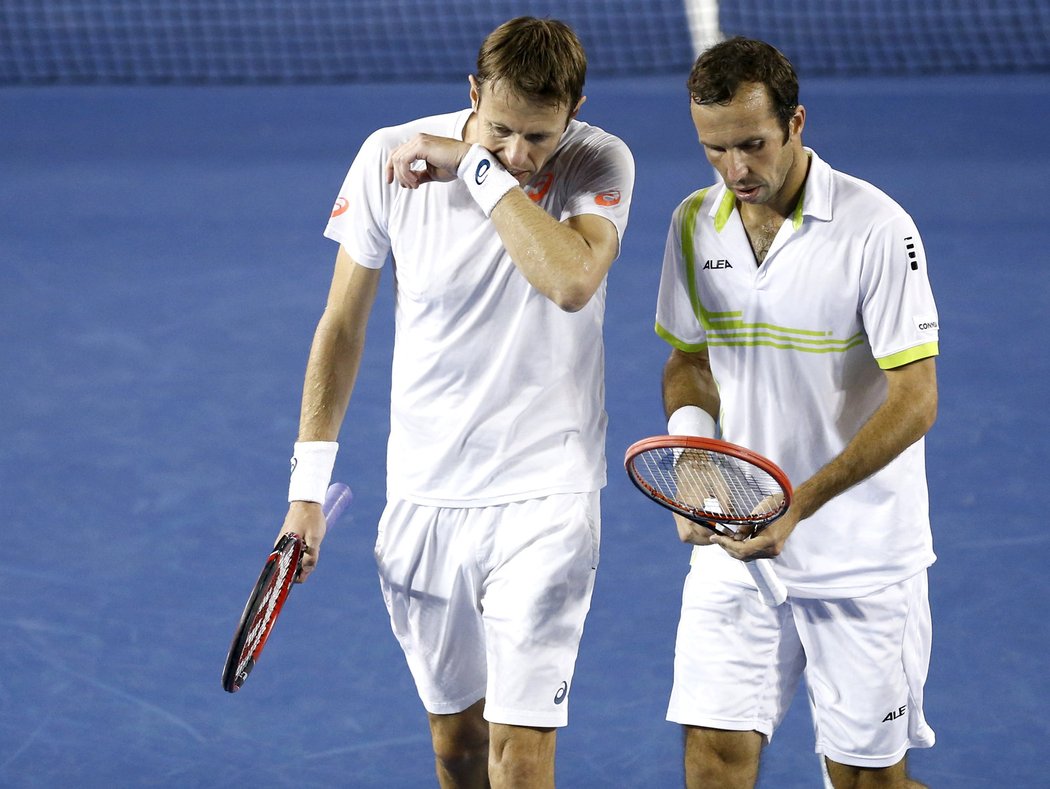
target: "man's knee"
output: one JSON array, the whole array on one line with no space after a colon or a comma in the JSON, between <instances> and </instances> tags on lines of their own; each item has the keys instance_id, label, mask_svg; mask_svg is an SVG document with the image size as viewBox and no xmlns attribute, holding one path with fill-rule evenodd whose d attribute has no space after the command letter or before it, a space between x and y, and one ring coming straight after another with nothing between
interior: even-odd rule
<instances>
[{"instance_id":1,"label":"man's knee","mask_svg":"<svg viewBox=\"0 0 1050 789\"><path fill-rule=\"evenodd\" d=\"M489 776L494 787L554 787L554 764L556 737L556 729L512 726L494 723L491 727L491 741L489 755Z\"/></svg>"},{"instance_id":2,"label":"man's knee","mask_svg":"<svg viewBox=\"0 0 1050 789\"><path fill-rule=\"evenodd\" d=\"M757 779L759 764L764 738L760 733L753 731L727 731L702 727L684 726L685 746L685 771L687 787L753 787Z\"/></svg>"},{"instance_id":3,"label":"man's knee","mask_svg":"<svg viewBox=\"0 0 1050 789\"><path fill-rule=\"evenodd\" d=\"M429 715L433 748L439 772L452 776L468 774L484 769L487 764L489 748L489 727L482 714L484 703L483 699L463 712L450 715Z\"/></svg>"}]
</instances>

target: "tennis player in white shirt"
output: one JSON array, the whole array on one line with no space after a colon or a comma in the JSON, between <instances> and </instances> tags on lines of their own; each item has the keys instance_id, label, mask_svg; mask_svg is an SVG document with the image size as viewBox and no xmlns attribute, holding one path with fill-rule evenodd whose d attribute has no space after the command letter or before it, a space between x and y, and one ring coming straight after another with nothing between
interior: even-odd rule
<instances>
[{"instance_id":1,"label":"tennis player in white shirt","mask_svg":"<svg viewBox=\"0 0 1050 789\"><path fill-rule=\"evenodd\" d=\"M805 677L814 715L817 749L835 788L920 786L906 774L906 753L935 742L922 706L932 638L926 572L933 561L923 437L936 418L938 322L921 239L910 217L891 198L864 181L834 170L801 142L806 118L794 70L784 56L766 43L736 37L702 53L689 78L692 116L701 147L724 182L693 194L676 209L668 239L657 311L657 332L673 346L664 373L664 398L671 434L714 434L773 459L794 483L795 497L787 514L753 539L727 538L679 518L679 537L696 545L684 589L668 718L684 726L687 786L752 787L757 777L762 748L783 718L800 678ZM762 604L743 562L770 557L790 597L776 608Z\"/></svg>"},{"instance_id":2,"label":"tennis player in white shirt","mask_svg":"<svg viewBox=\"0 0 1050 789\"><path fill-rule=\"evenodd\" d=\"M325 530L319 502L330 479L339 433L358 371L367 323L384 263L392 259L397 299L387 483L388 497L375 549L384 600L430 722L440 786L553 787L556 728L566 725L573 671L599 560L599 492L605 483L604 358L602 336L607 272L619 253L633 189L634 160L621 140L575 118L584 100L585 52L570 28L556 21L518 17L487 36L469 83L470 108L379 130L363 144L345 179L325 234L340 244L327 304L310 351L285 527L307 537L306 576L315 568Z\"/></svg>"}]
</instances>

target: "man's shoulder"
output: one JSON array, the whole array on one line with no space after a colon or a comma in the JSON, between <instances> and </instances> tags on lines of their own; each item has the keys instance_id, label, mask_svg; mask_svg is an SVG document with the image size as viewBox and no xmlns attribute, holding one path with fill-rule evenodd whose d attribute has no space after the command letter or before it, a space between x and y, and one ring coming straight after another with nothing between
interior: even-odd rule
<instances>
[{"instance_id":1,"label":"man's shoulder","mask_svg":"<svg viewBox=\"0 0 1050 789\"><path fill-rule=\"evenodd\" d=\"M607 131L602 128L577 119L572 119L569 124L558 148L557 154L591 152L598 154L607 151L616 151L622 155L631 156L630 150L624 141L616 135Z\"/></svg>"},{"instance_id":2,"label":"man's shoulder","mask_svg":"<svg viewBox=\"0 0 1050 789\"><path fill-rule=\"evenodd\" d=\"M841 210L848 212L849 216L861 223L869 226L883 223L892 219L907 216L907 212L893 197L871 182L854 175L828 167L828 176L832 184L834 205L836 213Z\"/></svg>"},{"instance_id":3,"label":"man's shoulder","mask_svg":"<svg viewBox=\"0 0 1050 789\"><path fill-rule=\"evenodd\" d=\"M469 110L458 110L458 111L422 117L405 122L376 129L368 138L365 144L391 149L402 143L415 134L422 133L448 137L457 137L465 120L465 114L469 114Z\"/></svg>"}]
</instances>

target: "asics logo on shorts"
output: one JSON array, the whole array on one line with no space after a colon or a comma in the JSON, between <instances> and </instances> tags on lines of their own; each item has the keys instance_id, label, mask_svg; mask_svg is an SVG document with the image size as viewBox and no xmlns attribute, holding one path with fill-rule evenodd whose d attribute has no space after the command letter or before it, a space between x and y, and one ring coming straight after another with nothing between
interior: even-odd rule
<instances>
[{"instance_id":1,"label":"asics logo on shorts","mask_svg":"<svg viewBox=\"0 0 1050 789\"><path fill-rule=\"evenodd\" d=\"M554 699L554 703L559 706L565 699L567 695L568 690L567 681L563 681L561 686L556 693Z\"/></svg>"},{"instance_id":2,"label":"asics logo on shorts","mask_svg":"<svg viewBox=\"0 0 1050 789\"><path fill-rule=\"evenodd\" d=\"M475 180L476 184L480 185L485 181L488 172L491 167L491 162L487 159L482 159L477 166L475 174Z\"/></svg>"}]
</instances>

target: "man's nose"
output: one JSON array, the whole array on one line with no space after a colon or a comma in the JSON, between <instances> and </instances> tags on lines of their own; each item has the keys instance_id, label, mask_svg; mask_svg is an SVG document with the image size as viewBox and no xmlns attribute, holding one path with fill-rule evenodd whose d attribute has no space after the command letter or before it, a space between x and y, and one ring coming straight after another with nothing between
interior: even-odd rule
<instances>
[{"instance_id":1,"label":"man's nose","mask_svg":"<svg viewBox=\"0 0 1050 789\"><path fill-rule=\"evenodd\" d=\"M523 138L515 137L508 142L504 149L504 153L506 161L513 169L527 169L529 158L529 145Z\"/></svg>"},{"instance_id":2,"label":"man's nose","mask_svg":"<svg viewBox=\"0 0 1050 789\"><path fill-rule=\"evenodd\" d=\"M726 173L726 177L729 182L737 182L743 180L748 173L749 169L743 157L739 154L730 151L726 154L728 161Z\"/></svg>"}]
</instances>

